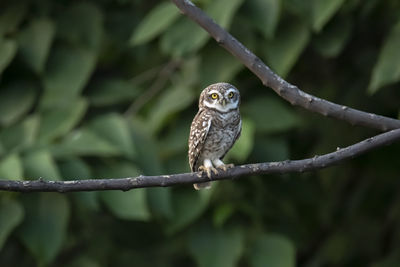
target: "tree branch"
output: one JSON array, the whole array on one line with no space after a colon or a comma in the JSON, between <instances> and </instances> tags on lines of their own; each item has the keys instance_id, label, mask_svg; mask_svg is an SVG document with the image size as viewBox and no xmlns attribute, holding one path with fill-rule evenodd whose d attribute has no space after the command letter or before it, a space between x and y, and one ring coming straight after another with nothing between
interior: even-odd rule
<instances>
[{"instance_id":1,"label":"tree branch","mask_svg":"<svg viewBox=\"0 0 400 267\"><path fill-rule=\"evenodd\" d=\"M200 182L231 179L243 176L272 174L277 173L298 173L320 169L337 164L345 160L353 158L374 149L391 143L400 140L400 129L396 129L376 136L355 144L328 154L300 160L263 163L242 165L229 169L225 172L221 172L210 179L200 173L189 173L154 176L142 176L126 178L110 179L77 180L71 181L47 181L43 180L23 181L0 180L0 190L20 192L70 192L85 191L108 190L121 190L125 191L136 188L157 187L166 187L181 184L191 184Z\"/></svg>"},{"instance_id":2,"label":"tree branch","mask_svg":"<svg viewBox=\"0 0 400 267\"><path fill-rule=\"evenodd\" d=\"M181 11L184 14L194 21L207 31L218 43L233 55L241 62L261 80L264 86L270 87L279 95L293 105L299 106L311 111L319 113L326 116L346 121L353 125L363 126L373 128L384 131L400 128L400 120L398 120L350 108L346 106L336 104L303 92L297 87L289 83L276 74L255 55L236 39L215 22L200 9L195 6L190 0L172 0Z\"/></svg>"}]
</instances>

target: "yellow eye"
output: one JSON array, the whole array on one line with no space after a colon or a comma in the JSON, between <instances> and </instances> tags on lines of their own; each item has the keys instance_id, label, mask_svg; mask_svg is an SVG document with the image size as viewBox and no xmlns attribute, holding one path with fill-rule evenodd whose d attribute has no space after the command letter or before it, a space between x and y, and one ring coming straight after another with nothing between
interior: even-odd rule
<instances>
[{"instance_id":1,"label":"yellow eye","mask_svg":"<svg viewBox=\"0 0 400 267\"><path fill-rule=\"evenodd\" d=\"M218 94L214 93L212 95L211 93L211 98L214 99L218 99Z\"/></svg>"},{"instance_id":2,"label":"yellow eye","mask_svg":"<svg viewBox=\"0 0 400 267\"><path fill-rule=\"evenodd\" d=\"M233 91L232 93L231 91L228 95L229 98L232 98L234 95Z\"/></svg>"}]
</instances>

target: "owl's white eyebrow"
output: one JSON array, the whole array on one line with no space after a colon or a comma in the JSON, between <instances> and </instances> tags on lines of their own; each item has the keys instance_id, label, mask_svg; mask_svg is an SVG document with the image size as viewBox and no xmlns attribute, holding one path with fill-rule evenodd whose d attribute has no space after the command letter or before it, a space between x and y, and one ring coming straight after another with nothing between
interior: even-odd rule
<instances>
[{"instance_id":1,"label":"owl's white eyebrow","mask_svg":"<svg viewBox=\"0 0 400 267\"><path fill-rule=\"evenodd\" d=\"M229 88L226 93L235 92L236 90L237 89L231 88Z\"/></svg>"},{"instance_id":2,"label":"owl's white eyebrow","mask_svg":"<svg viewBox=\"0 0 400 267\"><path fill-rule=\"evenodd\" d=\"M220 93L216 90L212 90L211 91L210 90L208 94L210 94L208 95L215 93L219 95Z\"/></svg>"}]
</instances>

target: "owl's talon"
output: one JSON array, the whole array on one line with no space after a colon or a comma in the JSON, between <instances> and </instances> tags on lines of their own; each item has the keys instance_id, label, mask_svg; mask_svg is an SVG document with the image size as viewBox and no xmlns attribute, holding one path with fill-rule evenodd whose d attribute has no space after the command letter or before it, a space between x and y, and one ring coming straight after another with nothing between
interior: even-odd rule
<instances>
[{"instance_id":1,"label":"owl's talon","mask_svg":"<svg viewBox=\"0 0 400 267\"><path fill-rule=\"evenodd\" d=\"M234 164L224 164L217 167L218 168L219 168L226 172L229 168L233 168L234 166Z\"/></svg>"},{"instance_id":2,"label":"owl's talon","mask_svg":"<svg viewBox=\"0 0 400 267\"><path fill-rule=\"evenodd\" d=\"M222 165L217 167L219 168L226 172L228 168L227 167L226 165Z\"/></svg>"},{"instance_id":3,"label":"owl's talon","mask_svg":"<svg viewBox=\"0 0 400 267\"><path fill-rule=\"evenodd\" d=\"M208 169L206 169L207 176L210 180L211 178L211 170L209 167Z\"/></svg>"},{"instance_id":4,"label":"owl's talon","mask_svg":"<svg viewBox=\"0 0 400 267\"><path fill-rule=\"evenodd\" d=\"M210 169L205 167L205 166L202 165L197 169L203 173L206 173L208 178L211 178L211 171Z\"/></svg>"},{"instance_id":5,"label":"owl's talon","mask_svg":"<svg viewBox=\"0 0 400 267\"><path fill-rule=\"evenodd\" d=\"M212 179L211 178L212 174L211 175L212 171L216 176L218 174L218 170L217 169L213 167L208 167L210 168L204 167L203 165L199 167L198 170L206 173L208 178ZM201 177L200 175L199 177Z\"/></svg>"}]
</instances>

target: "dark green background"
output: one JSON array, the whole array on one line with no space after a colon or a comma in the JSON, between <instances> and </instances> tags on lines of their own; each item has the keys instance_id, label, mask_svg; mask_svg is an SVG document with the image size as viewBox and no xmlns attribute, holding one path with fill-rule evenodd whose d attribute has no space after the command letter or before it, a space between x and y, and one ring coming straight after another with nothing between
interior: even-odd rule
<instances>
[{"instance_id":1,"label":"dark green background","mask_svg":"<svg viewBox=\"0 0 400 267\"><path fill-rule=\"evenodd\" d=\"M26 180L42 178L52 180L108 178L188 172L187 138L191 121L197 111L197 98L202 89L209 84L222 81L230 82L240 89L242 96L243 135L225 160L237 164L304 158L330 152L376 134L374 130L356 127L293 107L278 97L239 62L210 39L204 30L179 13L178 9L169 1L112 0L90 1L2 0L0 7L0 179ZM0 193L0 266L50 266L81 267L122 266L278 267L357 266L385 267L400 266L400 191L399 145L391 145L332 168L298 175L272 175L215 183L212 190L197 192L190 186L119 191L62 194L52 193ZM400 50L400 2L396 0L200 0L196 3L283 77L307 92L340 104L396 118L399 110Z\"/></svg>"}]
</instances>

